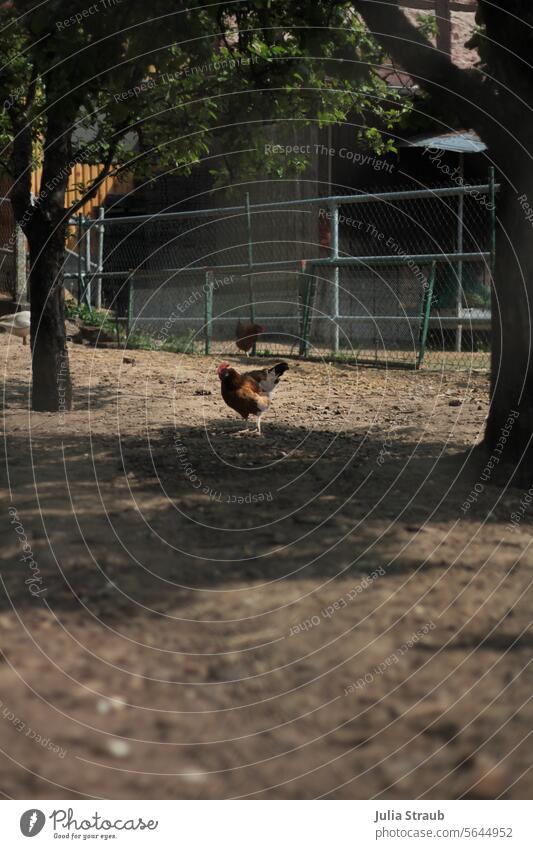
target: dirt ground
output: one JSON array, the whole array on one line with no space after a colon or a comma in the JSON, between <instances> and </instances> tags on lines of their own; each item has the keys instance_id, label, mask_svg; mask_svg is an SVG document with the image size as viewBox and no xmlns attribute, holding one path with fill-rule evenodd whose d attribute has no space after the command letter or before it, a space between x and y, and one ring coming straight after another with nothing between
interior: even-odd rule
<instances>
[{"instance_id":1,"label":"dirt ground","mask_svg":"<svg viewBox=\"0 0 533 849\"><path fill-rule=\"evenodd\" d=\"M217 358L71 347L76 410L68 415L28 413L29 348L2 335L0 354L5 376L4 427L9 497L3 515L0 627L0 791L13 798L383 798L532 797L531 748L533 673L531 662L531 504L514 530L507 525L525 494L479 478L484 468L471 456L487 412L487 377L483 374L414 372L292 361L259 437L239 434L243 423L222 403L216 373Z\"/></svg>"}]
</instances>

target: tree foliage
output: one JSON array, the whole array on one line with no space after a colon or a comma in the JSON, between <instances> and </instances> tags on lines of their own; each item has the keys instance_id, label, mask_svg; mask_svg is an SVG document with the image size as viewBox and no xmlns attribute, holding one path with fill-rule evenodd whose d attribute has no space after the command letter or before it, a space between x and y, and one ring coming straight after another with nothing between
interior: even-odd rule
<instances>
[{"instance_id":1,"label":"tree foliage","mask_svg":"<svg viewBox=\"0 0 533 849\"><path fill-rule=\"evenodd\" d=\"M351 116L358 125L357 135L378 149L391 144L385 135L405 108L387 90L385 80L371 71L381 60L381 49L346 4L328 0L254 0L204 5L197 1L154 0L148 5L120 0L48 0L9 0L0 6L0 47L3 59L0 81L2 163L12 179L10 194L16 218L29 240L34 409L58 410L60 383L70 386L63 320L62 268L68 217L95 195L104 178L129 170L148 177L164 170L186 174L218 144L225 157L216 171L219 185L258 174L296 172L306 166L301 157L274 160L264 156L265 123L275 124L278 133L313 120L322 126ZM102 164L97 179L82 188L80 201L65 209L66 189L73 166L85 163ZM36 198L31 197L31 172L36 163L42 163L41 183Z\"/></svg>"},{"instance_id":2,"label":"tree foliage","mask_svg":"<svg viewBox=\"0 0 533 849\"><path fill-rule=\"evenodd\" d=\"M390 130L406 106L388 92L385 82L371 70L383 60L381 49L357 17L344 6L325 1L288 3L258 2L207 5L154 0L149 7L117 0L98 0L90 7L85 0L52 0L44 5L31 0L13 0L0 8L0 44L4 62L0 77L2 163L16 183L13 198L19 220L30 204L28 170L54 152L60 133L63 143L63 162L45 170L47 181L58 176L52 172L83 162L103 164L101 177L128 169L145 174L166 167L187 173L198 160L209 153L215 139L229 151L246 150L246 155L227 157L222 168L217 168L218 183L261 170L279 173L280 161L265 159L261 144L266 120L278 123L280 137L285 129L314 120L321 126L351 117L360 125L353 135L382 150L392 142L380 132ZM296 172L306 166L301 158L289 158L282 167ZM85 187L85 199L97 189L98 185Z\"/></svg>"}]
</instances>

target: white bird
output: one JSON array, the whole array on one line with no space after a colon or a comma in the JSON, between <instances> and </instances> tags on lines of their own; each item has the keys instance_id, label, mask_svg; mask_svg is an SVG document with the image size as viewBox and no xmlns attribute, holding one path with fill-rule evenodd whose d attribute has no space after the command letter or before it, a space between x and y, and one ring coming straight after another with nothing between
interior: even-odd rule
<instances>
[{"instance_id":1,"label":"white bird","mask_svg":"<svg viewBox=\"0 0 533 849\"><path fill-rule=\"evenodd\" d=\"M27 344L27 338L30 333L30 311L21 311L13 314L2 316L0 319L0 329L3 329L7 332L22 338L24 346Z\"/></svg>"}]
</instances>

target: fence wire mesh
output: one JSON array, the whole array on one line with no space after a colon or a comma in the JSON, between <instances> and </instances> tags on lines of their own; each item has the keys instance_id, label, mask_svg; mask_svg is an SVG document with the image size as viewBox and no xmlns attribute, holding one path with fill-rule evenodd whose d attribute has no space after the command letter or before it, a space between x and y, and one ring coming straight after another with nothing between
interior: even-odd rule
<instances>
[{"instance_id":1,"label":"fence wire mesh","mask_svg":"<svg viewBox=\"0 0 533 849\"><path fill-rule=\"evenodd\" d=\"M80 254L87 257L81 290L101 291L101 301L127 323L131 337L180 350L210 350L215 353L250 352L260 355L302 355L433 367L488 368L490 345L490 289L494 231L493 182L484 185L384 192L250 206L248 202L217 209L199 209L178 213L111 217L87 223L83 238L91 242Z\"/></svg>"},{"instance_id":2,"label":"fence wire mesh","mask_svg":"<svg viewBox=\"0 0 533 849\"><path fill-rule=\"evenodd\" d=\"M428 288L431 264L407 257L439 255L432 287L431 308L426 342L425 365L445 363L449 367L487 367L490 344L490 298L491 264L488 256L459 260L457 254L490 254L493 224L491 216L490 188L488 184L481 190L471 186L471 193L438 194L443 188L402 197L402 192L354 203L341 204L339 208L339 252L341 256L377 257L362 266L351 266L341 270L340 315L357 317L357 322L341 318L341 347L353 348L362 356L378 359L412 360L417 357L424 295ZM392 257L393 263L378 264L379 257Z\"/></svg>"}]
</instances>

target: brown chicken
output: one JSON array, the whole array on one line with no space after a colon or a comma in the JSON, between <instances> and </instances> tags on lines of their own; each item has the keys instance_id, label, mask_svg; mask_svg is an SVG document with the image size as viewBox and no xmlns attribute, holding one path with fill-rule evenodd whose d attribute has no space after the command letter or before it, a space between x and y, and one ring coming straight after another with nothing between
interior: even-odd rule
<instances>
[{"instance_id":1,"label":"brown chicken","mask_svg":"<svg viewBox=\"0 0 533 849\"><path fill-rule=\"evenodd\" d=\"M266 328L265 326L254 323L241 324L240 318L237 323L235 332L236 342L236 346L241 350L245 352L248 357L257 340L260 335L265 332Z\"/></svg>"},{"instance_id":2,"label":"brown chicken","mask_svg":"<svg viewBox=\"0 0 533 849\"><path fill-rule=\"evenodd\" d=\"M289 368L286 362L278 363L271 367L260 370L256 370L240 374L225 361L218 366L217 371L221 384L221 394L226 404L247 420L249 415L257 416L257 433L261 435L261 416L269 408L272 395L277 386L282 375Z\"/></svg>"}]
</instances>

